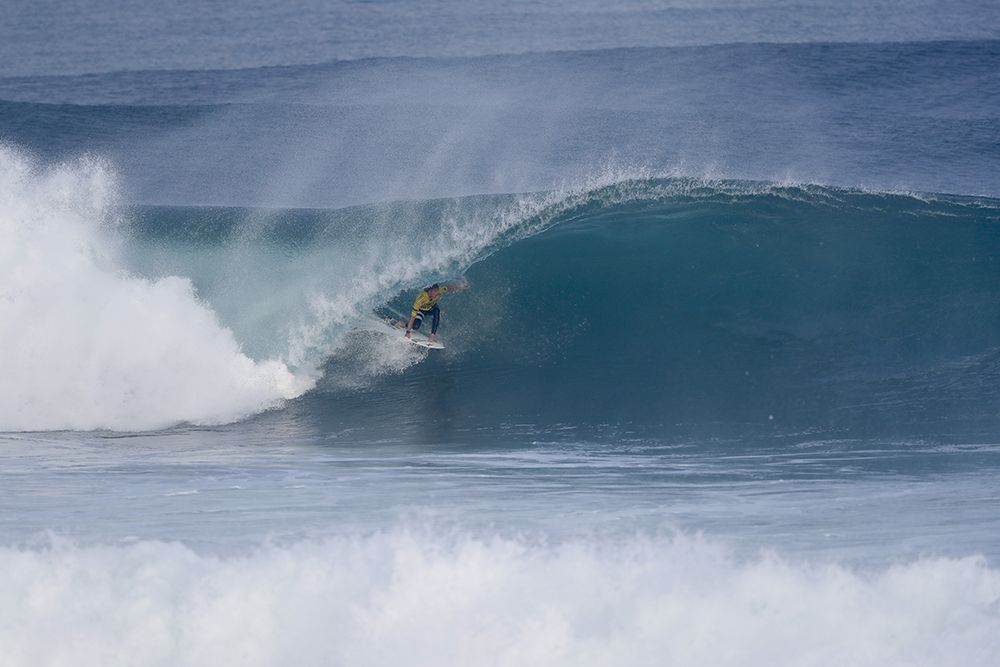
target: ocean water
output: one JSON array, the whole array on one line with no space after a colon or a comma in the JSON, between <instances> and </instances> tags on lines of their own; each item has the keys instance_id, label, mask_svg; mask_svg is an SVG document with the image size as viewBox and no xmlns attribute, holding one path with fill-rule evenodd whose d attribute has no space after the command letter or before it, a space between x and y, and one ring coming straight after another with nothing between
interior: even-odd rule
<instances>
[{"instance_id":1,"label":"ocean water","mask_svg":"<svg viewBox=\"0 0 1000 667\"><path fill-rule=\"evenodd\" d=\"M0 665L998 665L1000 649L1000 27L991 2L457 2L147 3L78 1L15 3L0 26L0 518ZM442 298L444 351L425 351L384 333L375 312L407 309L422 285L462 279L471 289Z\"/></svg>"}]
</instances>

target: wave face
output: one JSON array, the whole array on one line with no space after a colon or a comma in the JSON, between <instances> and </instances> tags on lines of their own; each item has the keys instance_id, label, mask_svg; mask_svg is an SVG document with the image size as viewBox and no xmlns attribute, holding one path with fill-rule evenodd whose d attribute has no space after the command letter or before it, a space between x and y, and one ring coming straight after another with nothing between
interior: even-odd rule
<instances>
[{"instance_id":1,"label":"wave face","mask_svg":"<svg viewBox=\"0 0 1000 667\"><path fill-rule=\"evenodd\" d=\"M1000 410L1000 316L994 306L1000 293L1000 209L994 200L876 193L822 187L656 178L620 180L614 174L573 191L401 203L327 211L143 207L122 213L128 222L100 234L87 226L92 212L18 230L21 258L7 265L47 279L21 282L5 303L19 318L62 333L40 344L32 326L8 329L15 348L41 344L44 360L26 351L9 375L38 390L30 402L22 392L6 396L5 428L138 428L178 421L222 422L275 406L320 382L300 408L321 410L343 424L393 424L393 405L416 393L449 406L440 421L463 429L502 423L626 424L659 435L709 428L724 431L811 429L868 435L977 433L995 428ZM373 310L386 304L405 312L418 286L463 272L473 290L445 298L443 334L449 350L429 357L386 336L364 332ZM116 258L54 271L51 255L62 246L39 250L51 227L75 229L82 238L63 253L84 258L115 243ZM151 397L203 384L207 377L249 386L245 398L204 390L194 413ZM90 396L117 406L140 403L87 422L57 416L64 396ZM106 349L92 373L79 373L72 360ZM137 364L116 352L127 340L142 358ZM109 285L112 297L96 301L92 285Z\"/></svg>"},{"instance_id":2,"label":"wave face","mask_svg":"<svg viewBox=\"0 0 1000 667\"><path fill-rule=\"evenodd\" d=\"M545 231L489 251L466 272L475 290L446 302L444 333L452 347L448 353L378 387L388 404L425 385L448 385L446 402L458 421L470 427L476 420L581 424L628 423L671 431L712 424L742 433L756 428L840 430L869 435L995 431L1000 407L1000 271L1000 212L995 201L934 199L823 188L649 180L593 190L553 218ZM338 376L340 360L333 359L327 374Z\"/></svg>"},{"instance_id":3,"label":"wave face","mask_svg":"<svg viewBox=\"0 0 1000 667\"><path fill-rule=\"evenodd\" d=\"M877 419L882 425L983 420L983 424L997 424L1000 318L994 305L1000 293L998 209L972 204L834 191L821 188L770 188L752 195L730 194L714 184L695 194L623 201L610 206L592 202L561 217L552 230L525 241L473 268L468 275L487 293L510 296L485 300L503 304L497 328L476 338L483 348L474 356L485 380L491 370L504 373L513 386L532 388L522 406L546 402L572 422L587 414L650 421L721 420L752 423L783 419L801 425L833 426ZM644 183L639 190L673 189L674 184ZM492 309L480 307L468 313L487 320ZM466 313L459 311L454 320L464 325ZM509 375L512 362L520 372Z\"/></svg>"}]
</instances>

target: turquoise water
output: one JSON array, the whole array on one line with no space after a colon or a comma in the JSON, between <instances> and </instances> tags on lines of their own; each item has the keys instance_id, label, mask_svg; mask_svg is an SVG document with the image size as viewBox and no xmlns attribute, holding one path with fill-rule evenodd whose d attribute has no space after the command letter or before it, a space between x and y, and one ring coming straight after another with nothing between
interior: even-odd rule
<instances>
[{"instance_id":1,"label":"turquoise water","mask_svg":"<svg viewBox=\"0 0 1000 667\"><path fill-rule=\"evenodd\" d=\"M1000 39L989 3L716 4L460 3L306 3L292 10L243 4L80 3L14 7L0 38L0 409L0 665L404 664L993 665L1000 650L1000 486L1000 198ZM371 326L378 308L406 310L422 285L464 279L471 289L442 299L444 352L419 350Z\"/></svg>"},{"instance_id":2,"label":"turquoise water","mask_svg":"<svg viewBox=\"0 0 1000 667\"><path fill-rule=\"evenodd\" d=\"M368 421L397 428L392 406L423 385L448 385L448 418L427 417L442 430L433 440L447 439L451 427L469 429L505 421L586 426L620 423L661 438L682 435L768 435L799 431L848 436L986 438L997 429L997 385L998 211L996 200L884 194L830 188L669 179L633 181L559 196L481 197L334 210L142 209L129 237L130 262L149 275L189 275L196 289L255 358L289 357L304 327L321 331L302 351L300 365L322 366L323 377L311 401L330 400L329 417L361 429ZM406 311L411 295L394 267L412 267L429 258L437 260L411 278L419 285L462 273L475 289L446 300L449 349L401 372L376 363L387 342L355 330L380 305ZM308 301L317 292L340 307L329 312ZM371 264L379 249L394 253ZM247 220L258 219L249 238Z\"/></svg>"}]
</instances>

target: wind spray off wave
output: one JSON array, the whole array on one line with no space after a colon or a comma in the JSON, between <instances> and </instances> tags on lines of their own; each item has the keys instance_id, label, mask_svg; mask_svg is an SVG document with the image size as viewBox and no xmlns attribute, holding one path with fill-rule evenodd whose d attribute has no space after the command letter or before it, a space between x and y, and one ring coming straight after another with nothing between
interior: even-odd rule
<instances>
[{"instance_id":1,"label":"wind spray off wave","mask_svg":"<svg viewBox=\"0 0 1000 667\"><path fill-rule=\"evenodd\" d=\"M0 355L0 430L113 429L155 429L180 422L215 423L231 421L279 405L283 400L299 395L312 384L309 378L295 376L280 360L255 361L241 351L240 343L198 296L187 278L171 276L149 281L129 274L118 261L114 229L118 201L116 177L104 162L87 158L47 169L12 147L0 147L0 233L5 241L0 248Z\"/></svg>"}]
</instances>

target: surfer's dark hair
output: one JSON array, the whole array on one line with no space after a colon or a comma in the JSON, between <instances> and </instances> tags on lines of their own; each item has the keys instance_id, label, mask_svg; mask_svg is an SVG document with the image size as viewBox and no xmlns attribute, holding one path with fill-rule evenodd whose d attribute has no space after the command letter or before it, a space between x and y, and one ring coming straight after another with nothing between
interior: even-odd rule
<instances>
[{"instance_id":1,"label":"surfer's dark hair","mask_svg":"<svg viewBox=\"0 0 1000 667\"><path fill-rule=\"evenodd\" d=\"M437 283L435 283L429 286L430 287L425 288L425 291L428 291L432 289L439 289L439 284Z\"/></svg>"}]
</instances>

